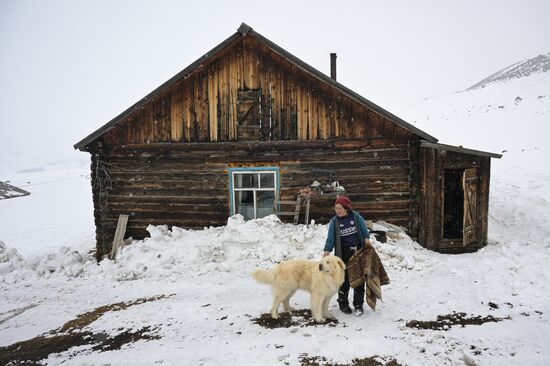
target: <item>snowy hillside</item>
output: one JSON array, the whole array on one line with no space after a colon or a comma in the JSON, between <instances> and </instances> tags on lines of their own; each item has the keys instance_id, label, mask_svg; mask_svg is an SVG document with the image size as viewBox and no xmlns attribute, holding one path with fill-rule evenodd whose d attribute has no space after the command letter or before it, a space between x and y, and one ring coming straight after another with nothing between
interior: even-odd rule
<instances>
[{"instance_id":1,"label":"snowy hillside","mask_svg":"<svg viewBox=\"0 0 550 366\"><path fill-rule=\"evenodd\" d=\"M535 170L550 169L550 164L541 164L550 158L550 149L548 142L550 133L550 56L541 56L512 66L477 84L468 90L426 99L421 102L398 111L398 115L436 137L443 143L504 154L502 161L494 161L494 167L498 170L501 166L507 169L524 167L532 171L529 167L533 160L537 161Z\"/></svg>"},{"instance_id":2,"label":"snowy hillside","mask_svg":"<svg viewBox=\"0 0 550 366\"><path fill-rule=\"evenodd\" d=\"M314 324L302 309L275 322L265 315L271 306L270 289L253 281L249 274L256 267L267 268L286 258L319 260L328 228L322 222L306 226L283 224L274 216L246 222L236 215L224 227L190 230L149 227L150 237L122 249L116 262L105 260L98 264L89 252L95 244L88 160L69 165L42 165L14 172L0 168L0 178L31 192L30 196L0 201L0 365L16 363L58 365L481 365L550 365L550 269L550 176L548 143L550 115L550 72L536 72L524 77L492 82L478 88L426 100L396 113L446 143L504 154L502 160L493 160L490 204L489 245L476 253L449 256L425 250L402 232L394 232L387 243L374 243L392 282L382 288L383 300L372 313L369 308L361 318L340 313L333 299L330 307L336 319L324 324ZM290 302L297 309L309 308L307 294L298 293ZM378 229L396 229L385 223L378 223Z\"/></svg>"}]
</instances>

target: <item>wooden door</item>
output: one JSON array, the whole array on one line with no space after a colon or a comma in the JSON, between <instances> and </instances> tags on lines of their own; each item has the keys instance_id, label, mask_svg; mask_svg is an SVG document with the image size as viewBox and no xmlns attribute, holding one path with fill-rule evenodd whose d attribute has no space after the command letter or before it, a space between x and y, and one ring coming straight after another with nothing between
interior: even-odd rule
<instances>
[{"instance_id":1,"label":"wooden door","mask_svg":"<svg viewBox=\"0 0 550 366\"><path fill-rule=\"evenodd\" d=\"M477 242L477 227L479 223L477 219L477 202L479 179L477 175L477 168L469 168L464 171L463 179L464 201L464 217L463 222L464 222L463 245L466 246L473 244Z\"/></svg>"},{"instance_id":2,"label":"wooden door","mask_svg":"<svg viewBox=\"0 0 550 366\"><path fill-rule=\"evenodd\" d=\"M256 141L260 140L261 120L261 90L246 90L248 91L238 90L237 111L237 139L240 141L250 141L248 140Z\"/></svg>"}]
</instances>

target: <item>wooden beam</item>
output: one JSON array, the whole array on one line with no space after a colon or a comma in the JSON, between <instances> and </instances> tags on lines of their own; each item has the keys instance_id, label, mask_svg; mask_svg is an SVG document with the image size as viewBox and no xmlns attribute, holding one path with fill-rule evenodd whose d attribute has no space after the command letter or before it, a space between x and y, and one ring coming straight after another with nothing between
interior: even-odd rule
<instances>
[{"instance_id":1,"label":"wooden beam","mask_svg":"<svg viewBox=\"0 0 550 366\"><path fill-rule=\"evenodd\" d=\"M117 225L110 255L109 254L109 259L114 260L116 259L117 251L124 246L124 237L128 220L129 215L125 214L120 214L119 216Z\"/></svg>"}]
</instances>

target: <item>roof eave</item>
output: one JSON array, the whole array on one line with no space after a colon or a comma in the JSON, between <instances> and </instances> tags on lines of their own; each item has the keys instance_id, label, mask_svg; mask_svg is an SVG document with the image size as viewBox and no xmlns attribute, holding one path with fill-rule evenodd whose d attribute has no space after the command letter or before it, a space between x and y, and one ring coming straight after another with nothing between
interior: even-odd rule
<instances>
[{"instance_id":1,"label":"roof eave","mask_svg":"<svg viewBox=\"0 0 550 366\"><path fill-rule=\"evenodd\" d=\"M468 154L472 155L481 156L500 159L504 155L495 153L465 148L461 146L456 146L430 142L426 141L421 141L421 147L426 148L432 148L436 149Z\"/></svg>"}]
</instances>

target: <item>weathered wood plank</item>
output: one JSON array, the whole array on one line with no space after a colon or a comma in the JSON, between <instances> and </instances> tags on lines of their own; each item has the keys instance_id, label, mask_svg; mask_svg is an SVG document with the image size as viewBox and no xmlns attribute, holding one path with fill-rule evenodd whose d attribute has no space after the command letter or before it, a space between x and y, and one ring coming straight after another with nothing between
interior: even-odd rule
<instances>
[{"instance_id":1,"label":"weathered wood plank","mask_svg":"<svg viewBox=\"0 0 550 366\"><path fill-rule=\"evenodd\" d=\"M116 157L118 152L122 156L126 156L133 153L140 153L149 151L154 154L169 148L170 152L187 151L191 151L194 153L217 151L230 151L237 150L256 151L275 150L280 151L312 149L319 154L329 154L335 150L351 150L356 149L360 151L365 151L378 148L382 150L387 149L403 148L407 152L407 140L399 139L378 138L373 139L349 140L336 139L327 141L303 141L297 142L293 141L265 142L258 142L254 143L246 142L193 143L189 144L171 144L157 143L135 144L123 144L114 146L110 156Z\"/></svg>"},{"instance_id":2,"label":"weathered wood plank","mask_svg":"<svg viewBox=\"0 0 550 366\"><path fill-rule=\"evenodd\" d=\"M112 260L116 260L117 251L123 247L124 241L124 237L129 216L126 214L120 214L118 220L110 254L109 258Z\"/></svg>"},{"instance_id":3,"label":"weathered wood plank","mask_svg":"<svg viewBox=\"0 0 550 366\"><path fill-rule=\"evenodd\" d=\"M183 136L183 115L182 111L183 105L182 96L183 92L183 88L181 84L177 84L172 88L171 97L171 141L178 142L182 140Z\"/></svg>"},{"instance_id":4,"label":"weathered wood plank","mask_svg":"<svg viewBox=\"0 0 550 366\"><path fill-rule=\"evenodd\" d=\"M409 163L408 175L409 179L409 190L411 194L411 203L409 215L409 223L408 232L411 237L418 240L420 222L419 213L419 208L421 204L420 173L420 167L419 163L420 155L420 141L412 138L408 149Z\"/></svg>"},{"instance_id":5,"label":"weathered wood plank","mask_svg":"<svg viewBox=\"0 0 550 366\"><path fill-rule=\"evenodd\" d=\"M208 71L208 97L209 139L208 141L218 141L218 115L217 111L218 103L218 71L215 64L211 65Z\"/></svg>"},{"instance_id":6,"label":"weathered wood plank","mask_svg":"<svg viewBox=\"0 0 550 366\"><path fill-rule=\"evenodd\" d=\"M491 158L485 157L480 159L480 166L479 170L480 174L480 210L479 210L481 226L480 241L481 246L485 246L487 244L488 234L488 221L489 199L490 176L490 172Z\"/></svg>"},{"instance_id":7,"label":"weathered wood plank","mask_svg":"<svg viewBox=\"0 0 550 366\"><path fill-rule=\"evenodd\" d=\"M420 232L419 233L420 240L428 249L437 250L435 219L436 214L435 209L437 193L436 183L440 180L433 179L436 173L437 157L435 153L435 149L421 149L421 168L422 166L420 185L421 183L422 199L422 203L420 209L420 216L421 214L423 224L419 228Z\"/></svg>"},{"instance_id":8,"label":"weathered wood plank","mask_svg":"<svg viewBox=\"0 0 550 366\"><path fill-rule=\"evenodd\" d=\"M189 79L187 82L183 83L183 119L184 137L184 141L189 142L193 140L194 135L192 126L193 127L195 119L195 115L194 96L194 86L193 79Z\"/></svg>"},{"instance_id":9,"label":"weathered wood plank","mask_svg":"<svg viewBox=\"0 0 550 366\"><path fill-rule=\"evenodd\" d=\"M237 79L238 75L237 74L237 60L236 51L232 50L229 55L228 66L227 85L227 89L226 91L228 100L227 111L228 116L227 135L228 141L232 141L236 140L236 135L237 113L236 107L237 99L237 89L238 91Z\"/></svg>"}]
</instances>

